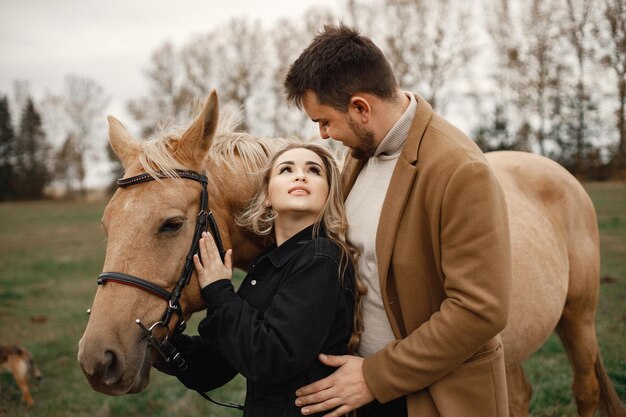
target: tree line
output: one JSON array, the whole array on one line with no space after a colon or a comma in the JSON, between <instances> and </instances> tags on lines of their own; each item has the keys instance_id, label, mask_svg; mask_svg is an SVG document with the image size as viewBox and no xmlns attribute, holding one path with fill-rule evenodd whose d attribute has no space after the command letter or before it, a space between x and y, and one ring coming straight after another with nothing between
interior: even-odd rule
<instances>
[{"instance_id":1,"label":"tree line","mask_svg":"<svg viewBox=\"0 0 626 417\"><path fill-rule=\"evenodd\" d=\"M180 46L166 41L154 50L144 72L149 94L129 100L127 107L146 138L155 133L158 124L185 125L193 111L188 104L216 89L224 106L240 110L241 129L261 136L294 136L306 138L316 135L313 125L303 113L286 105L281 84L289 65L324 24L341 22L356 26L383 48L403 89L419 93L439 112L464 129L485 151L512 149L537 152L554 159L581 178L602 179L625 176L626 168L626 4L621 0L371 0L346 0L339 15L315 6L297 19L280 19L268 28L252 18L235 18L204 33L195 34ZM64 93L46 96L42 101L23 107L19 126L13 131L4 101L0 101L2 199L10 189L32 194L20 179L39 174L44 185L52 182L69 190L83 190L87 158L105 138L96 135L96 124L103 124L107 99L101 86L89 79L69 75ZM34 171L31 164L48 151L48 163ZM36 155L18 157L16 152L30 152L31 143L41 142ZM56 146L49 146L48 138L55 138Z\"/></svg>"},{"instance_id":2,"label":"tree line","mask_svg":"<svg viewBox=\"0 0 626 417\"><path fill-rule=\"evenodd\" d=\"M192 97L205 97L212 88L217 88L222 101L241 109L244 129L263 135L306 137L315 133L305 115L285 105L281 84L287 69L323 23L345 23L355 25L381 46L392 65L401 88L421 94L440 113L460 125L485 150L519 150L536 152L554 159L581 178L602 179L624 175L626 171L626 3L622 0L425 0L347 0L339 17L322 8L309 9L298 21L284 19L267 29L248 19L236 18L221 27L195 36L178 48L167 41L153 52L146 74L151 94L129 102L129 110L149 135L157 119L169 118L173 123L181 123L189 113L188 104Z\"/></svg>"},{"instance_id":3,"label":"tree line","mask_svg":"<svg viewBox=\"0 0 626 417\"><path fill-rule=\"evenodd\" d=\"M31 98L27 100L21 114L19 126L17 130L13 128L10 115L7 97L0 97L0 200L16 198L35 199L43 197L44 187L51 177L47 167L50 149L46 141L45 134L42 128L41 116L35 107Z\"/></svg>"},{"instance_id":4,"label":"tree line","mask_svg":"<svg viewBox=\"0 0 626 417\"><path fill-rule=\"evenodd\" d=\"M85 181L90 155L98 150L96 145L105 139L95 134L97 125L103 122L105 109L108 102L102 86L92 79L69 74L65 80L65 88L62 93L54 94L49 93L37 103L28 92L27 84L22 81L16 83L16 95L13 105L19 116L12 117L10 101L6 95L0 95L0 200L27 199L39 199L49 193L51 186L63 194L84 193L86 189Z\"/></svg>"}]
</instances>

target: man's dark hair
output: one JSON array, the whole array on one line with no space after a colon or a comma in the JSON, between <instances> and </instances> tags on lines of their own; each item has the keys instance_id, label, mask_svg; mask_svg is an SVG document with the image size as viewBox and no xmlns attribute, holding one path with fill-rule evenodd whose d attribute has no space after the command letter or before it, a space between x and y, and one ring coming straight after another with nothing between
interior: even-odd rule
<instances>
[{"instance_id":1,"label":"man's dark hair","mask_svg":"<svg viewBox=\"0 0 626 417\"><path fill-rule=\"evenodd\" d=\"M341 24L337 26L325 26L323 31L319 33L291 66L284 82L288 102L301 109L303 95L309 90L315 92L320 103L345 112L352 96L360 92L370 93L383 99L394 100L398 85L390 65L381 50L367 37L360 35L357 30Z\"/></svg>"}]
</instances>

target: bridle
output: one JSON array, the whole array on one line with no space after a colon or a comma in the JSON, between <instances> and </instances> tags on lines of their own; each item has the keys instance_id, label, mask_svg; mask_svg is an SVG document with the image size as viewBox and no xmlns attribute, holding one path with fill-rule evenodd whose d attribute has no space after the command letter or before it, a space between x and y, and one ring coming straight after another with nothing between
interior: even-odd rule
<instances>
[{"instance_id":1,"label":"bridle","mask_svg":"<svg viewBox=\"0 0 626 417\"><path fill-rule=\"evenodd\" d=\"M186 327L180 302L182 291L189 282L194 270L193 256L198 253L199 243L202 233L208 230L207 226L211 228L211 232L222 259L225 253L217 224L209 207L207 184L207 177L192 171L176 170L176 174L180 177L193 180L201 183L202 187L199 211L190 249L187 254L184 266L180 276L174 288L171 292L153 283L138 277L118 272L104 272L99 275L97 283L103 285L110 281L138 288L165 300L168 304L160 320L146 329L138 318L136 322L142 329L144 333L148 332L152 337L152 330L157 326L166 328L169 338L169 324L174 312L177 316L177 322L174 328L174 334L182 333ZM157 179L150 174L145 173L133 177L117 180L117 186L124 188L154 180ZM172 177L157 171L156 177L163 179Z\"/></svg>"},{"instance_id":2,"label":"bridle","mask_svg":"<svg viewBox=\"0 0 626 417\"><path fill-rule=\"evenodd\" d=\"M104 272L100 274L97 281L98 285L104 285L108 282L113 282L138 288L166 301L168 304L160 320L146 328L139 318L134 321L139 326L149 345L155 349L165 362L169 363L181 370L186 369L187 365L172 343L168 341L170 334L169 324L175 312L177 316L177 321L173 331L174 335L182 333L186 327L180 300L183 290L188 284L195 268L192 257L199 252L199 243L202 233L210 229L222 261L224 260L225 252L217 224L209 207L209 197L207 189L208 180L206 176L193 171L181 170L175 170L178 177L198 181L202 186L200 201L200 210L198 214L191 245L186 257L184 266L174 289L170 292L164 288L142 278L119 272ZM131 177L117 180L118 187L124 188L158 179L174 178L160 171L155 176L146 173ZM214 403L226 407L242 409L242 405L230 402L226 404L213 400L202 392L198 391L201 396ZM160 342L152 332L157 327L166 328L166 337Z\"/></svg>"}]
</instances>

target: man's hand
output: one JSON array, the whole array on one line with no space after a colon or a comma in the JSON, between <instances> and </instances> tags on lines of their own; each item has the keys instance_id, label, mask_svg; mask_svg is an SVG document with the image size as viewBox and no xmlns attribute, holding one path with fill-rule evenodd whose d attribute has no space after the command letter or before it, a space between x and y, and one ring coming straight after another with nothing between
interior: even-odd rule
<instances>
[{"instance_id":1,"label":"man's hand","mask_svg":"<svg viewBox=\"0 0 626 417\"><path fill-rule=\"evenodd\" d=\"M334 409L331 413L325 415L325 417L339 417L374 400L374 397L366 383L362 370L363 358L348 355L342 356L335 356L320 354L318 359L326 365L340 368L331 375L314 383L298 389L296 393L298 397L295 402L297 406L302 407L301 414L308 415Z\"/></svg>"}]
</instances>

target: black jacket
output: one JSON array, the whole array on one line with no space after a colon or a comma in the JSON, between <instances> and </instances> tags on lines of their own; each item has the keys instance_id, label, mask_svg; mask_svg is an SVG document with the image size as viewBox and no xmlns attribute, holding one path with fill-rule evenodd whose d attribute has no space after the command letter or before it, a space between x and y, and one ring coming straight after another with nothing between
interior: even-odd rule
<instances>
[{"instance_id":1,"label":"black jacket","mask_svg":"<svg viewBox=\"0 0 626 417\"><path fill-rule=\"evenodd\" d=\"M312 238L312 226L300 232L278 247L274 246L256 259L236 294L230 280L219 280L203 288L202 294L207 303L207 315L198 326L199 336L178 336L172 341L180 350L189 365L188 370L176 376L189 388L204 392L222 386L240 372L247 380L247 391L244 413L246 417L279 416L301 416L300 409L294 405L296 389L331 374L335 370L320 363L317 357L319 353L338 355L347 354L347 346L353 327L354 299L352 268L348 266L341 282L341 250L337 244L324 237Z\"/></svg>"}]
</instances>

